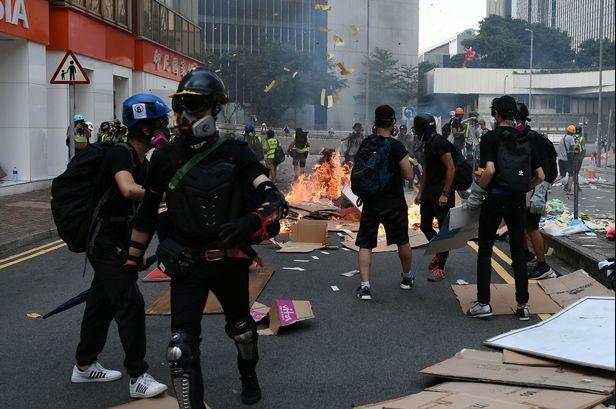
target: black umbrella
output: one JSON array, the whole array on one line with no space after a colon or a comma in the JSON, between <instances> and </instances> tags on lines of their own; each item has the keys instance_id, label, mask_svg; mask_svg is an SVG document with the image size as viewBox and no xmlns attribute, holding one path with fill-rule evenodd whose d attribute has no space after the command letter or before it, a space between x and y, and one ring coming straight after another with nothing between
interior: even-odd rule
<instances>
[{"instance_id":1,"label":"black umbrella","mask_svg":"<svg viewBox=\"0 0 616 409\"><path fill-rule=\"evenodd\" d=\"M87 301L88 298L91 292L91 289L88 289L77 295L73 297L43 316L42 318L46 319L54 315L62 312L72 308ZM155 255L146 259L145 268L146 269L148 268L158 260Z\"/></svg>"}]
</instances>

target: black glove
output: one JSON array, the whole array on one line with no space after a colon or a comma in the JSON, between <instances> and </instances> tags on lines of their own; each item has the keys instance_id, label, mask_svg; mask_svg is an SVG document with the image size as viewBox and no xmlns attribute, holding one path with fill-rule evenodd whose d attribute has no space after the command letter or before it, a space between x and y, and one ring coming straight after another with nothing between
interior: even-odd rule
<instances>
[{"instance_id":1,"label":"black glove","mask_svg":"<svg viewBox=\"0 0 616 409\"><path fill-rule=\"evenodd\" d=\"M219 233L219 237L224 247L231 248L240 244L250 243L253 234L261 228L261 220L255 215L248 215L222 225Z\"/></svg>"}]
</instances>

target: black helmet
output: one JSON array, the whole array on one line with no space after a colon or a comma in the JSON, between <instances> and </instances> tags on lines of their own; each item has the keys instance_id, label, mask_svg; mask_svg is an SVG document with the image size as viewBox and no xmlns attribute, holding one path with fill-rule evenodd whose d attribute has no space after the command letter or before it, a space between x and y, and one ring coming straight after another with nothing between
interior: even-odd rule
<instances>
[{"instance_id":1,"label":"black helmet","mask_svg":"<svg viewBox=\"0 0 616 409\"><path fill-rule=\"evenodd\" d=\"M579 125L577 125L576 128L576 133L581 134L582 132L582 127Z\"/></svg>"},{"instance_id":2,"label":"black helmet","mask_svg":"<svg viewBox=\"0 0 616 409\"><path fill-rule=\"evenodd\" d=\"M357 129L361 130L362 128L362 124L358 122L357 122L353 125L352 129L357 130Z\"/></svg>"},{"instance_id":3,"label":"black helmet","mask_svg":"<svg viewBox=\"0 0 616 409\"><path fill-rule=\"evenodd\" d=\"M513 120L516 116L518 112L518 108L516 100L511 96L505 95L497 99L493 107L496 112L505 120Z\"/></svg>"},{"instance_id":4,"label":"black helmet","mask_svg":"<svg viewBox=\"0 0 616 409\"><path fill-rule=\"evenodd\" d=\"M109 122L102 122L100 126L100 132L102 132L109 133L111 130L111 123Z\"/></svg>"},{"instance_id":5,"label":"black helmet","mask_svg":"<svg viewBox=\"0 0 616 409\"><path fill-rule=\"evenodd\" d=\"M526 121L530 122L531 118L529 117L530 113L526 104L522 102L518 102L517 105L517 109L516 120L521 121Z\"/></svg>"},{"instance_id":6,"label":"black helmet","mask_svg":"<svg viewBox=\"0 0 616 409\"><path fill-rule=\"evenodd\" d=\"M229 100L226 91L225 85L218 75L201 67L191 70L180 82L177 91L173 96L172 105L173 109L177 114L186 111L193 113L204 111L211 107L214 109L213 116L216 116L220 112L221 106L226 104Z\"/></svg>"},{"instance_id":7,"label":"black helmet","mask_svg":"<svg viewBox=\"0 0 616 409\"><path fill-rule=\"evenodd\" d=\"M432 134L436 133L436 123L435 118L431 115L426 113L415 115L413 128L416 135L421 140L427 136L431 136Z\"/></svg>"},{"instance_id":8,"label":"black helmet","mask_svg":"<svg viewBox=\"0 0 616 409\"><path fill-rule=\"evenodd\" d=\"M377 107L375 111L375 125L378 127L387 128L392 126L396 121L396 115L395 111L391 106L387 105L382 105Z\"/></svg>"}]
</instances>

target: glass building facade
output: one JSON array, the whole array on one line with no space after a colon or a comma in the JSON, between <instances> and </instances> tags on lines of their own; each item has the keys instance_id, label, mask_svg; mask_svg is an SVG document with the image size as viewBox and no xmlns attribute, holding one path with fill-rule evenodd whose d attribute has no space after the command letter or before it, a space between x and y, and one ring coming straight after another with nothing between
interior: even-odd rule
<instances>
[{"instance_id":1,"label":"glass building facade","mask_svg":"<svg viewBox=\"0 0 616 409\"><path fill-rule=\"evenodd\" d=\"M591 39L608 38L613 41L615 37L614 21L615 5L615 0L517 0L517 18L533 23L538 23L565 31L572 37L572 46L575 50L584 40ZM601 35L600 18L601 1L604 1L604 26L603 35Z\"/></svg>"}]
</instances>

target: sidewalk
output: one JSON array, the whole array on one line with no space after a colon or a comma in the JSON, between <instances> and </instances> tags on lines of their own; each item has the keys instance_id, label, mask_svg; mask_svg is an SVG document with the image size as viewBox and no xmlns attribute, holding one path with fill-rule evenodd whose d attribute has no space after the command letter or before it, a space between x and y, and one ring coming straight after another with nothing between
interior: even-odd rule
<instances>
[{"instance_id":1,"label":"sidewalk","mask_svg":"<svg viewBox=\"0 0 616 409\"><path fill-rule=\"evenodd\" d=\"M33 192L0 198L0 258L23 247L33 244L42 240L55 238L57 237L56 230L51 213L50 204L50 191L48 189Z\"/></svg>"}]
</instances>

